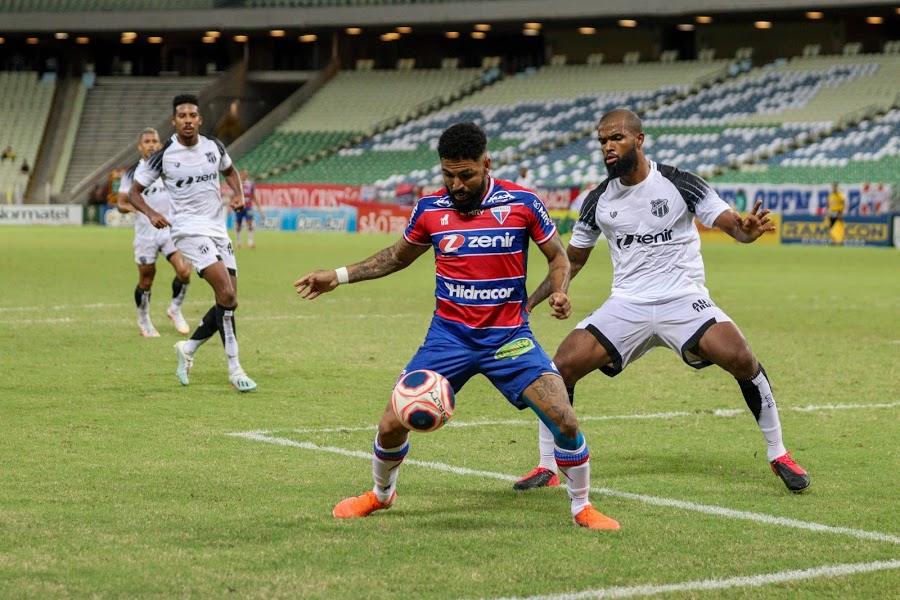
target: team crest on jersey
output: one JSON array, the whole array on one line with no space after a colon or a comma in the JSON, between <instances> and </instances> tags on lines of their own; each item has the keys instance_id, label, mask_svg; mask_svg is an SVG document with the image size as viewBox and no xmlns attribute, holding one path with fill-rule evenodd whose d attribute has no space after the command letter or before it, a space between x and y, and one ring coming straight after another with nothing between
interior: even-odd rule
<instances>
[{"instance_id":1,"label":"team crest on jersey","mask_svg":"<svg viewBox=\"0 0 900 600\"><path fill-rule=\"evenodd\" d=\"M216 159L215 153L211 152L208 152L205 154L207 159L211 164L215 164L217 162Z\"/></svg>"},{"instance_id":2,"label":"team crest on jersey","mask_svg":"<svg viewBox=\"0 0 900 600\"><path fill-rule=\"evenodd\" d=\"M502 225L510 213L511 211L511 207L507 205L503 205L505 206L494 207L490 209L492 214L498 222L498 223Z\"/></svg>"},{"instance_id":3,"label":"team crest on jersey","mask_svg":"<svg viewBox=\"0 0 900 600\"><path fill-rule=\"evenodd\" d=\"M444 253L455 253L464 245L466 240L465 236L458 234L450 234L444 236L439 243L439 249Z\"/></svg>"},{"instance_id":4,"label":"team crest on jersey","mask_svg":"<svg viewBox=\"0 0 900 600\"><path fill-rule=\"evenodd\" d=\"M180 168L180 162L176 162L178 161L174 162L174 167L176 168Z\"/></svg>"},{"instance_id":5,"label":"team crest on jersey","mask_svg":"<svg viewBox=\"0 0 900 600\"><path fill-rule=\"evenodd\" d=\"M658 199L654 200L651 200L651 212L655 217L661 218L669 213L669 208L666 199Z\"/></svg>"},{"instance_id":6,"label":"team crest on jersey","mask_svg":"<svg viewBox=\"0 0 900 600\"><path fill-rule=\"evenodd\" d=\"M609 214L612 219L615 219L618 213L618 211L611 211Z\"/></svg>"}]
</instances>

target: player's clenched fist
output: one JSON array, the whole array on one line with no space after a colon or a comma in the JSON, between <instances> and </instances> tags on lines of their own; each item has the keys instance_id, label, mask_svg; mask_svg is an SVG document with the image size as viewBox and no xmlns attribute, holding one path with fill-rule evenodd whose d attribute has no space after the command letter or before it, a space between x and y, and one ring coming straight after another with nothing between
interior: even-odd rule
<instances>
[{"instance_id":1,"label":"player's clenched fist","mask_svg":"<svg viewBox=\"0 0 900 600\"><path fill-rule=\"evenodd\" d=\"M556 318L562 320L567 319L571 313L571 305L567 295L561 292L555 292L549 297L548 302L551 308L551 315Z\"/></svg>"}]
</instances>

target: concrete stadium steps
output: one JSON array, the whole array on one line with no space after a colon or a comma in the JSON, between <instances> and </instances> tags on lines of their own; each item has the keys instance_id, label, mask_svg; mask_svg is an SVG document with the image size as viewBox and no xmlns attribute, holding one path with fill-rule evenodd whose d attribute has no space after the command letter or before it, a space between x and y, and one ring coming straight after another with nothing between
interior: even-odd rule
<instances>
[{"instance_id":1,"label":"concrete stadium steps","mask_svg":"<svg viewBox=\"0 0 900 600\"><path fill-rule=\"evenodd\" d=\"M12 198L25 193L31 174L23 175L20 170L23 161L27 161L33 171L53 100L56 82L43 82L38 73L29 71L15 72L2 71L0 75L0 122L4 123L0 131L0 152L9 145L17 157L13 160L0 161L0 202L6 202L8 193Z\"/></svg>"},{"instance_id":2,"label":"concrete stadium steps","mask_svg":"<svg viewBox=\"0 0 900 600\"><path fill-rule=\"evenodd\" d=\"M184 93L197 94L214 79L205 77L98 77L95 86L88 93L66 177L62 190L69 190L129 143L137 144L139 132L146 126L154 126L172 114L171 101L176 95Z\"/></svg>"}]
</instances>

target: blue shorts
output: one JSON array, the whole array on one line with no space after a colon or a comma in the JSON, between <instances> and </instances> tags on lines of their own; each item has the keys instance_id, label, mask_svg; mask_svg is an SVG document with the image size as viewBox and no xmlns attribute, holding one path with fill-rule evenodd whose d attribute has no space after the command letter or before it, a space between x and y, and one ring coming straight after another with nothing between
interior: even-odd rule
<instances>
[{"instance_id":1,"label":"blue shorts","mask_svg":"<svg viewBox=\"0 0 900 600\"><path fill-rule=\"evenodd\" d=\"M526 388L546 373L560 374L551 359L537 342L527 323L526 323L491 344L488 340L476 343L462 335L466 328L437 317L433 321L423 344L409 362L401 375L413 370L424 369L436 371L448 379L456 394L473 375L482 374L518 409L528 408L521 398Z\"/></svg>"},{"instance_id":2,"label":"blue shorts","mask_svg":"<svg viewBox=\"0 0 900 600\"><path fill-rule=\"evenodd\" d=\"M254 218L253 211L252 209L243 209L245 210L235 211L235 221L237 225L242 225L245 219L247 220L248 224L252 222Z\"/></svg>"}]
</instances>

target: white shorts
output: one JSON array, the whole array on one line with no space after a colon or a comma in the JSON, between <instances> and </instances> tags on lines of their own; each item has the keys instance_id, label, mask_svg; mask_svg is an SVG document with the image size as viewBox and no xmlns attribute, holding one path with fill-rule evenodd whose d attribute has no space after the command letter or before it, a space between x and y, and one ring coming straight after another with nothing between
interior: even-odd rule
<instances>
[{"instance_id":1,"label":"white shorts","mask_svg":"<svg viewBox=\"0 0 900 600\"><path fill-rule=\"evenodd\" d=\"M708 295L699 292L655 304L638 303L612 296L599 308L579 323L575 328L588 330L607 351L613 362L599 370L612 377L621 372L625 367L656 347L665 346L680 354L687 364L698 369L711 365L689 350L696 347L705 332L715 323L733 322L724 312L713 304Z\"/></svg>"},{"instance_id":2,"label":"white shorts","mask_svg":"<svg viewBox=\"0 0 900 600\"><path fill-rule=\"evenodd\" d=\"M172 240L169 228L155 229L148 235L135 236L133 244L134 249L135 261L138 264L153 264L156 262L158 253L162 253L167 259L176 252L176 248Z\"/></svg>"},{"instance_id":3,"label":"white shorts","mask_svg":"<svg viewBox=\"0 0 900 600\"><path fill-rule=\"evenodd\" d=\"M214 238L206 236L188 236L176 238L175 243L177 248L199 273L216 262L221 260L232 275L237 275L237 269L231 241L228 237L220 238Z\"/></svg>"}]
</instances>

